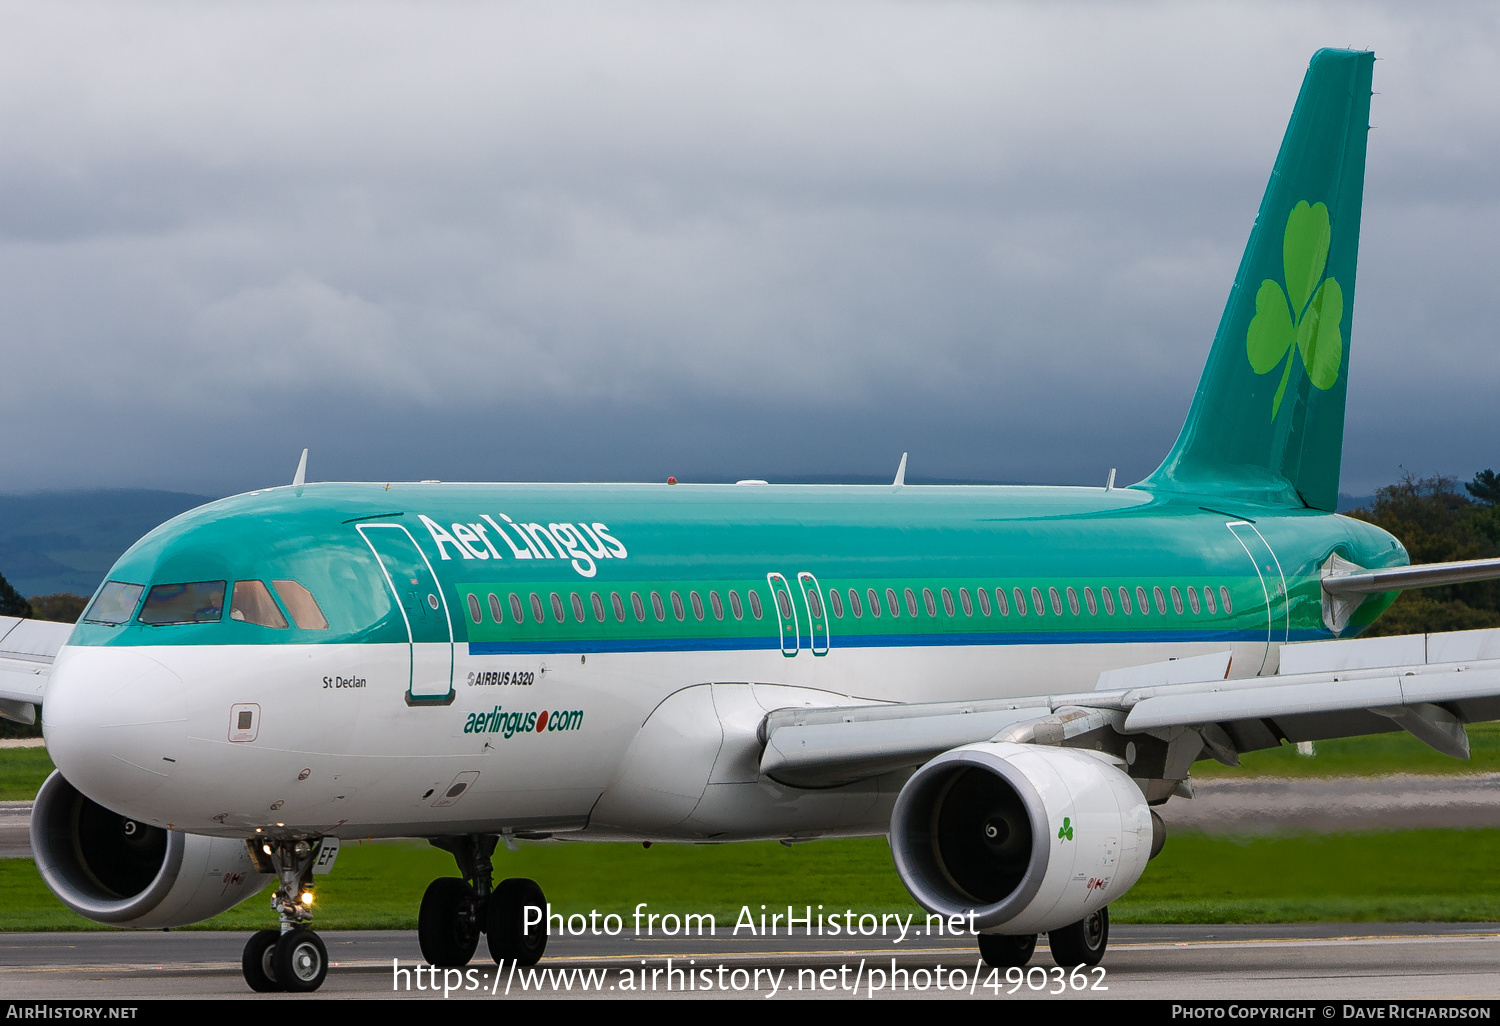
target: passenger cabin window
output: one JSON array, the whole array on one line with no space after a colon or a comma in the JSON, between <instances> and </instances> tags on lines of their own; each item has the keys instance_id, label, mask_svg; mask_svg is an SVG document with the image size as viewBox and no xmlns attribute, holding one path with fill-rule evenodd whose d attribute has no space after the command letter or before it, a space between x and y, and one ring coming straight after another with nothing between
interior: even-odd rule
<instances>
[{"instance_id":1,"label":"passenger cabin window","mask_svg":"<svg viewBox=\"0 0 1500 1026\"><path fill-rule=\"evenodd\" d=\"M605 621L606 617L604 603L601 595L596 591L591 594L591 603L596 621L601 623Z\"/></svg>"},{"instance_id":2,"label":"passenger cabin window","mask_svg":"<svg viewBox=\"0 0 1500 1026\"><path fill-rule=\"evenodd\" d=\"M1102 587L1100 591L1100 596L1107 615L1112 616L1115 614L1115 606L1112 591L1107 587Z\"/></svg>"},{"instance_id":3,"label":"passenger cabin window","mask_svg":"<svg viewBox=\"0 0 1500 1026\"><path fill-rule=\"evenodd\" d=\"M815 619L820 619L824 617L822 606L817 589L815 587L805 592L806 598L811 615Z\"/></svg>"},{"instance_id":4,"label":"passenger cabin window","mask_svg":"<svg viewBox=\"0 0 1500 1026\"><path fill-rule=\"evenodd\" d=\"M488 604L492 619L497 625L503 622L502 606L498 596L494 593L488 593Z\"/></svg>"},{"instance_id":5,"label":"passenger cabin window","mask_svg":"<svg viewBox=\"0 0 1500 1026\"><path fill-rule=\"evenodd\" d=\"M867 589L867 598L869 607L873 617L878 619L881 615L881 608L879 596L874 588Z\"/></svg>"},{"instance_id":6,"label":"passenger cabin window","mask_svg":"<svg viewBox=\"0 0 1500 1026\"><path fill-rule=\"evenodd\" d=\"M558 593L554 592L550 594L550 602L555 621L559 623L565 622L564 603Z\"/></svg>"},{"instance_id":7,"label":"passenger cabin window","mask_svg":"<svg viewBox=\"0 0 1500 1026\"><path fill-rule=\"evenodd\" d=\"M1197 590L1190 586L1187 590L1188 602L1193 614L1197 616L1200 612L1200 602Z\"/></svg>"},{"instance_id":8,"label":"passenger cabin window","mask_svg":"<svg viewBox=\"0 0 1500 1026\"><path fill-rule=\"evenodd\" d=\"M521 624L525 622L524 608L520 597L516 594L512 593L509 597L510 604L513 618L517 624Z\"/></svg>"},{"instance_id":9,"label":"passenger cabin window","mask_svg":"<svg viewBox=\"0 0 1500 1026\"><path fill-rule=\"evenodd\" d=\"M1043 598L1038 588L1034 586L1031 590L1031 601L1032 607L1038 616L1045 616L1045 608Z\"/></svg>"},{"instance_id":10,"label":"passenger cabin window","mask_svg":"<svg viewBox=\"0 0 1500 1026\"><path fill-rule=\"evenodd\" d=\"M1143 587L1137 586L1135 590L1136 602L1136 606L1142 615L1147 615L1150 611L1150 607L1148 595Z\"/></svg>"},{"instance_id":11,"label":"passenger cabin window","mask_svg":"<svg viewBox=\"0 0 1500 1026\"><path fill-rule=\"evenodd\" d=\"M1220 586L1219 591L1220 600L1223 611L1225 615L1232 615L1232 606L1230 594L1226 586Z\"/></svg>"},{"instance_id":12,"label":"passenger cabin window","mask_svg":"<svg viewBox=\"0 0 1500 1026\"><path fill-rule=\"evenodd\" d=\"M328 630L328 622L319 605L310 591L298 582L289 580L274 580L272 584L283 605L298 628L305 630ZM429 596L429 602L436 602L435 597Z\"/></svg>"},{"instance_id":13,"label":"passenger cabin window","mask_svg":"<svg viewBox=\"0 0 1500 1026\"><path fill-rule=\"evenodd\" d=\"M1214 593L1211 586L1203 586L1203 595L1208 611L1212 615L1217 615Z\"/></svg>"},{"instance_id":14,"label":"passenger cabin window","mask_svg":"<svg viewBox=\"0 0 1500 1026\"><path fill-rule=\"evenodd\" d=\"M736 620L741 620L743 617L743 607L738 592L732 590L728 592L731 613Z\"/></svg>"},{"instance_id":15,"label":"passenger cabin window","mask_svg":"<svg viewBox=\"0 0 1500 1026\"><path fill-rule=\"evenodd\" d=\"M953 597L951 591L947 588L943 588L940 592L946 615L950 617L955 616L955 607Z\"/></svg>"},{"instance_id":16,"label":"passenger cabin window","mask_svg":"<svg viewBox=\"0 0 1500 1026\"><path fill-rule=\"evenodd\" d=\"M978 601L979 610L984 617L989 617L991 614L991 608L987 589L983 588L978 588L975 593Z\"/></svg>"},{"instance_id":17,"label":"passenger cabin window","mask_svg":"<svg viewBox=\"0 0 1500 1026\"><path fill-rule=\"evenodd\" d=\"M722 621L724 617L724 609L722 601L717 591L710 591L710 605L715 616L716 620Z\"/></svg>"},{"instance_id":18,"label":"passenger cabin window","mask_svg":"<svg viewBox=\"0 0 1500 1026\"><path fill-rule=\"evenodd\" d=\"M851 588L848 591L849 606L855 618L862 618L863 611L859 594L856 589Z\"/></svg>"},{"instance_id":19,"label":"passenger cabin window","mask_svg":"<svg viewBox=\"0 0 1500 1026\"><path fill-rule=\"evenodd\" d=\"M786 592L778 590L775 594L782 619L790 620L792 616L792 609L788 598Z\"/></svg>"},{"instance_id":20,"label":"passenger cabin window","mask_svg":"<svg viewBox=\"0 0 1500 1026\"><path fill-rule=\"evenodd\" d=\"M1059 592L1057 588L1054 586L1049 588L1049 596L1051 605L1054 615L1061 615L1062 611L1062 605ZM1075 613L1076 611L1076 599L1075 601Z\"/></svg>"},{"instance_id":21,"label":"passenger cabin window","mask_svg":"<svg viewBox=\"0 0 1500 1026\"><path fill-rule=\"evenodd\" d=\"M577 623L583 623L586 618L584 603L580 595L576 592L570 594L570 602L574 614L574 618Z\"/></svg>"},{"instance_id":22,"label":"passenger cabin window","mask_svg":"<svg viewBox=\"0 0 1500 1026\"><path fill-rule=\"evenodd\" d=\"M918 614L916 596L912 588L908 587L904 589L906 604L909 614L915 618ZM930 590L928 594L930 598Z\"/></svg>"},{"instance_id":23,"label":"passenger cabin window","mask_svg":"<svg viewBox=\"0 0 1500 1026\"><path fill-rule=\"evenodd\" d=\"M287 629L288 622L274 602L265 584L259 580L235 581L233 586L231 602L231 619L276 629ZM470 594L470 604L477 624L479 616L478 600Z\"/></svg>"},{"instance_id":24,"label":"passenger cabin window","mask_svg":"<svg viewBox=\"0 0 1500 1026\"><path fill-rule=\"evenodd\" d=\"M763 616L762 605L757 591L751 588L748 592L749 605L752 615L756 620L760 620Z\"/></svg>"},{"instance_id":25,"label":"passenger cabin window","mask_svg":"<svg viewBox=\"0 0 1500 1026\"><path fill-rule=\"evenodd\" d=\"M1017 612L1020 616L1025 617L1028 612L1024 594L1020 588L1016 586L1013 590L1012 594ZM997 588L997 596L1000 592Z\"/></svg>"},{"instance_id":26,"label":"passenger cabin window","mask_svg":"<svg viewBox=\"0 0 1500 1026\"><path fill-rule=\"evenodd\" d=\"M998 587L994 589L997 610L1002 617L1009 617L1009 606L1006 595L1003 588Z\"/></svg>"},{"instance_id":27,"label":"passenger cabin window","mask_svg":"<svg viewBox=\"0 0 1500 1026\"><path fill-rule=\"evenodd\" d=\"M622 598L618 592L611 592L611 605L617 622L625 622L625 612Z\"/></svg>"},{"instance_id":28,"label":"passenger cabin window","mask_svg":"<svg viewBox=\"0 0 1500 1026\"><path fill-rule=\"evenodd\" d=\"M118 625L124 623L130 619L144 589L143 585L111 581L105 584L83 618L87 622L111 625Z\"/></svg>"},{"instance_id":29,"label":"passenger cabin window","mask_svg":"<svg viewBox=\"0 0 1500 1026\"><path fill-rule=\"evenodd\" d=\"M1080 603L1077 593L1073 587L1066 588L1066 595L1071 613L1076 616L1080 615ZM1092 602L1092 595L1090 599Z\"/></svg>"},{"instance_id":30,"label":"passenger cabin window","mask_svg":"<svg viewBox=\"0 0 1500 1026\"><path fill-rule=\"evenodd\" d=\"M638 622L645 622L645 611L643 601L638 591L632 591L630 595L633 613Z\"/></svg>"},{"instance_id":31,"label":"passenger cabin window","mask_svg":"<svg viewBox=\"0 0 1500 1026\"><path fill-rule=\"evenodd\" d=\"M886 595L887 611L894 617L899 617L900 613L898 601L895 591L891 588L886 588Z\"/></svg>"},{"instance_id":32,"label":"passenger cabin window","mask_svg":"<svg viewBox=\"0 0 1500 1026\"><path fill-rule=\"evenodd\" d=\"M973 615L973 607L971 598L968 589L961 587L959 593L960 603L963 609L965 616L969 617Z\"/></svg>"},{"instance_id":33,"label":"passenger cabin window","mask_svg":"<svg viewBox=\"0 0 1500 1026\"><path fill-rule=\"evenodd\" d=\"M209 581L156 585L152 587L137 619L146 624L161 625L219 621L222 616L226 581Z\"/></svg>"},{"instance_id":34,"label":"passenger cabin window","mask_svg":"<svg viewBox=\"0 0 1500 1026\"><path fill-rule=\"evenodd\" d=\"M829 604L833 613L836 618L842 619L844 614L842 599L838 590L835 588L830 590L829 595Z\"/></svg>"},{"instance_id":35,"label":"passenger cabin window","mask_svg":"<svg viewBox=\"0 0 1500 1026\"><path fill-rule=\"evenodd\" d=\"M1118 589L1120 604L1123 613L1128 616L1132 614L1132 605L1129 590L1123 586Z\"/></svg>"},{"instance_id":36,"label":"passenger cabin window","mask_svg":"<svg viewBox=\"0 0 1500 1026\"><path fill-rule=\"evenodd\" d=\"M1158 614L1165 615L1166 609L1166 604L1163 590L1158 586L1153 586L1153 593Z\"/></svg>"},{"instance_id":37,"label":"passenger cabin window","mask_svg":"<svg viewBox=\"0 0 1500 1026\"><path fill-rule=\"evenodd\" d=\"M696 591L692 591L689 596L692 609L697 620L702 621L705 617L704 607L701 599L699 595Z\"/></svg>"},{"instance_id":38,"label":"passenger cabin window","mask_svg":"<svg viewBox=\"0 0 1500 1026\"><path fill-rule=\"evenodd\" d=\"M665 621L665 607L661 596L658 591L651 591L650 596L653 612L658 622Z\"/></svg>"},{"instance_id":39,"label":"passenger cabin window","mask_svg":"<svg viewBox=\"0 0 1500 1026\"><path fill-rule=\"evenodd\" d=\"M1091 616L1096 616L1098 611L1097 603L1094 592L1091 587L1086 587L1084 591L1084 599Z\"/></svg>"},{"instance_id":40,"label":"passenger cabin window","mask_svg":"<svg viewBox=\"0 0 1500 1026\"><path fill-rule=\"evenodd\" d=\"M482 622L482 615L480 603L476 595L470 593L467 597L467 604L472 622L478 624ZM240 614L238 609L240 597L240 585L247 582L236 582L234 594L234 607L231 612L231 619L245 619L244 615Z\"/></svg>"},{"instance_id":41,"label":"passenger cabin window","mask_svg":"<svg viewBox=\"0 0 1500 1026\"><path fill-rule=\"evenodd\" d=\"M1175 585L1170 588L1171 600L1175 611L1179 616L1184 612L1184 603L1180 591Z\"/></svg>"},{"instance_id":42,"label":"passenger cabin window","mask_svg":"<svg viewBox=\"0 0 1500 1026\"><path fill-rule=\"evenodd\" d=\"M675 590L670 593L670 601L674 615L678 621L683 621L685 617L684 605L680 594Z\"/></svg>"},{"instance_id":43,"label":"passenger cabin window","mask_svg":"<svg viewBox=\"0 0 1500 1026\"><path fill-rule=\"evenodd\" d=\"M530 603L534 619L539 624L545 624L545 613L543 603L540 597L535 593L530 593Z\"/></svg>"}]
</instances>

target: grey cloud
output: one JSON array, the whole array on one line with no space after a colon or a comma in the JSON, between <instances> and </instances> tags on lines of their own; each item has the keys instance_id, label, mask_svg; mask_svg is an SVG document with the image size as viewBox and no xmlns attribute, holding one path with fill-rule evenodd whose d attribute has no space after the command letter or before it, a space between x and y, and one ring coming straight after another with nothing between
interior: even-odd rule
<instances>
[{"instance_id":1,"label":"grey cloud","mask_svg":"<svg viewBox=\"0 0 1500 1026\"><path fill-rule=\"evenodd\" d=\"M314 445L314 476L587 478L879 474L903 448L933 477L1092 482L1113 464L1139 477L1164 453L1185 413L1309 54L1319 45L1366 44L1380 53L1354 339L1344 490L1369 491L1406 468L1464 473L1496 463L1489 412L1500 374L1494 342L1500 25L1488 8L1347 5L629 4L31 5L9 7L0 17L0 400L24 431L0 457L0 490L125 483L219 492L280 480L301 445Z\"/></svg>"}]
</instances>

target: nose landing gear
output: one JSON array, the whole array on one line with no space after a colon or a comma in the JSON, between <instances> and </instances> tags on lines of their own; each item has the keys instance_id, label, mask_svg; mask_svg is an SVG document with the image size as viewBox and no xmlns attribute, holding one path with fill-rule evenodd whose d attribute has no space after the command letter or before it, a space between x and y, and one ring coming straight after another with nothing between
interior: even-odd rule
<instances>
[{"instance_id":1,"label":"nose landing gear","mask_svg":"<svg viewBox=\"0 0 1500 1026\"><path fill-rule=\"evenodd\" d=\"M509 878L494 886L491 857L499 838L495 835L462 835L430 838L430 843L453 854L463 879L441 878L431 882L421 902L418 923L419 942L424 958L433 966L460 967L467 965L477 949L480 933L486 934L489 953L497 962L514 961L523 966L536 965L546 948L546 900L540 887L528 878Z\"/></svg>"},{"instance_id":2,"label":"nose landing gear","mask_svg":"<svg viewBox=\"0 0 1500 1026\"><path fill-rule=\"evenodd\" d=\"M280 920L280 930L260 930L249 939L242 956L242 971L248 985L257 992L308 992L318 989L326 978L328 963L326 948L318 935L309 928L312 917L312 869L320 843L304 840L257 840L249 843L257 866L266 866L275 872L280 882L270 901Z\"/></svg>"}]
</instances>

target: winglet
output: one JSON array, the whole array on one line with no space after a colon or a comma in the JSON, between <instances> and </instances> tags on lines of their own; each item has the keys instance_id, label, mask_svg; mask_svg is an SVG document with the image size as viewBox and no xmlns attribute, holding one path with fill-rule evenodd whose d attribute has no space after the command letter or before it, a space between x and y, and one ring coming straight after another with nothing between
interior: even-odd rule
<instances>
[{"instance_id":1,"label":"winglet","mask_svg":"<svg viewBox=\"0 0 1500 1026\"><path fill-rule=\"evenodd\" d=\"M903 486L905 477L908 453L903 451L893 482L893 486Z\"/></svg>"},{"instance_id":2,"label":"winglet","mask_svg":"<svg viewBox=\"0 0 1500 1026\"><path fill-rule=\"evenodd\" d=\"M292 481L292 487L302 487L305 482L306 467L307 463L308 449L303 448L300 459Z\"/></svg>"}]
</instances>

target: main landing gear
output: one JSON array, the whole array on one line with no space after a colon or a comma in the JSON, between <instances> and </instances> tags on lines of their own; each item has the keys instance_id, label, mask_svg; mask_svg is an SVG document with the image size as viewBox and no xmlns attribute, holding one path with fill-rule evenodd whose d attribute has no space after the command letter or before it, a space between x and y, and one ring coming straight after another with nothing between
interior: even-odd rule
<instances>
[{"instance_id":1,"label":"main landing gear","mask_svg":"<svg viewBox=\"0 0 1500 1026\"><path fill-rule=\"evenodd\" d=\"M431 838L430 843L454 855L462 878L440 878L431 882L422 899L418 921L419 944L424 958L435 967L462 967L468 963L477 949L480 935L485 935L490 956L498 962L512 961L524 966L537 964L546 948L546 900L540 887L530 879L510 878L493 885L491 857L499 838L495 835L462 835ZM531 908L529 927L526 909Z\"/></svg>"},{"instance_id":2,"label":"main landing gear","mask_svg":"<svg viewBox=\"0 0 1500 1026\"><path fill-rule=\"evenodd\" d=\"M1049 932L1048 940L1054 962L1059 966L1070 969L1081 965L1094 966L1102 960L1108 941L1108 915L1106 907L1075 923ZM982 934L979 938L979 949L985 963L996 968L1025 967L1032 958L1038 941L1037 934L1019 935Z\"/></svg>"},{"instance_id":3,"label":"main landing gear","mask_svg":"<svg viewBox=\"0 0 1500 1026\"><path fill-rule=\"evenodd\" d=\"M280 920L280 928L259 931L251 937L242 954L242 972L251 989L260 992L288 991L307 992L318 989L326 977L328 965L326 948L318 935L309 928L312 916L312 867L320 843L306 840L258 840L251 843L258 865L269 863L280 882L270 901Z\"/></svg>"}]
</instances>

